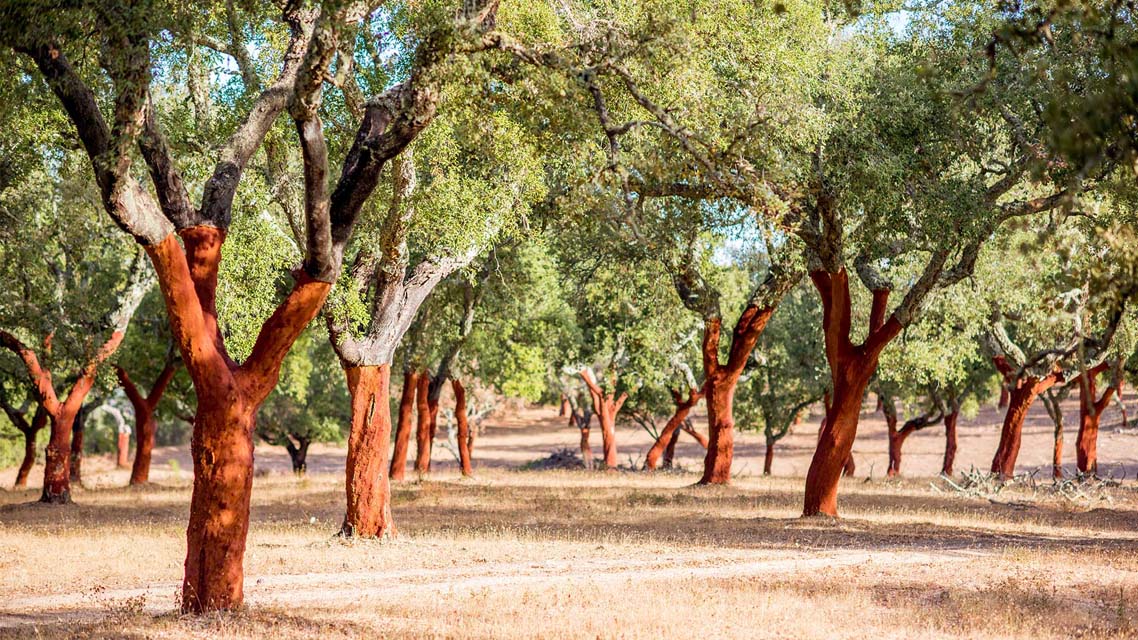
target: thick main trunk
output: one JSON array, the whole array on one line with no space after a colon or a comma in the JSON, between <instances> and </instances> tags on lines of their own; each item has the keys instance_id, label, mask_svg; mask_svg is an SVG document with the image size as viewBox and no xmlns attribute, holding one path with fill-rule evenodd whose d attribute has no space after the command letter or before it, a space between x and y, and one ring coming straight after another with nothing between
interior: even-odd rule
<instances>
[{"instance_id":1,"label":"thick main trunk","mask_svg":"<svg viewBox=\"0 0 1138 640\"><path fill-rule=\"evenodd\" d=\"M1076 459L1078 472L1085 474L1097 475L1097 441L1101 416L1109 404L1113 393L1121 389L1121 383L1115 386L1108 386L1101 398L1096 397L1096 376L1107 367L1101 365L1080 376L1080 425L1076 442Z\"/></svg>"},{"instance_id":2,"label":"thick main trunk","mask_svg":"<svg viewBox=\"0 0 1138 640\"><path fill-rule=\"evenodd\" d=\"M603 460L606 470L615 470L618 465L615 425L617 409L611 397L606 397L596 414L602 430L602 440Z\"/></svg>"},{"instance_id":3,"label":"thick main trunk","mask_svg":"<svg viewBox=\"0 0 1138 640\"><path fill-rule=\"evenodd\" d=\"M465 390L460 380L456 378L452 380L452 387L455 397L455 416L458 430L457 435L461 472L464 477L469 477L473 475L472 469L471 452L473 441L473 436L470 429L466 411Z\"/></svg>"},{"instance_id":4,"label":"thick main trunk","mask_svg":"<svg viewBox=\"0 0 1138 640\"><path fill-rule=\"evenodd\" d=\"M1002 480L1014 476L1016 461L1021 444L1023 427L1028 411L1039 393L1036 389L1036 379L1029 377L1010 391L1007 409L1003 423L999 444L991 466L991 472L998 475Z\"/></svg>"},{"instance_id":5,"label":"thick main trunk","mask_svg":"<svg viewBox=\"0 0 1138 640\"><path fill-rule=\"evenodd\" d=\"M954 471L954 463L957 450L957 422L959 414L959 408L954 408L951 412L946 415L944 419L945 427L945 447L941 473L946 476L952 476Z\"/></svg>"},{"instance_id":6,"label":"thick main trunk","mask_svg":"<svg viewBox=\"0 0 1138 640\"><path fill-rule=\"evenodd\" d=\"M430 409L428 399L430 377L428 373L424 372L418 381L416 402L417 408L417 417L416 440L417 448L415 464L415 470L420 477L428 473L431 450L431 426Z\"/></svg>"},{"instance_id":7,"label":"thick main trunk","mask_svg":"<svg viewBox=\"0 0 1138 640\"><path fill-rule=\"evenodd\" d=\"M704 472L698 484L725 484L730 483L734 446L733 400L739 377L717 373L709 376L705 385L705 391L708 416L708 444L704 462Z\"/></svg>"},{"instance_id":8,"label":"thick main trunk","mask_svg":"<svg viewBox=\"0 0 1138 640\"><path fill-rule=\"evenodd\" d=\"M397 427L389 474L390 479L400 481L404 479L406 467L410 436L412 428L412 419L415 407L415 398L419 383L419 373L414 370L406 369L404 373L403 387L401 392Z\"/></svg>"},{"instance_id":9,"label":"thick main trunk","mask_svg":"<svg viewBox=\"0 0 1138 640\"><path fill-rule=\"evenodd\" d=\"M182 595L182 612L198 612L236 608L243 602L243 562L249 523L249 513L253 471L253 441L256 407L250 404L236 388L226 393L216 395L199 392L191 449L194 466L194 480L187 531L187 550Z\"/></svg>"},{"instance_id":10,"label":"thick main trunk","mask_svg":"<svg viewBox=\"0 0 1138 640\"><path fill-rule=\"evenodd\" d=\"M387 453L390 439L391 423L388 401L390 378L390 365L350 367L345 369L351 401L351 423L346 466L346 482L347 508L340 535L373 538L395 535L395 528L391 513Z\"/></svg>"},{"instance_id":11,"label":"thick main trunk","mask_svg":"<svg viewBox=\"0 0 1138 640\"><path fill-rule=\"evenodd\" d=\"M135 406L135 420L136 450L129 485L143 485L149 481L149 473L156 434L157 424L151 409L147 407L140 410L140 406Z\"/></svg>"},{"instance_id":12,"label":"thick main trunk","mask_svg":"<svg viewBox=\"0 0 1138 640\"><path fill-rule=\"evenodd\" d=\"M840 479L852 463L852 448L858 425L862 401L869 376L861 376L867 382L835 385L813 458L807 475L804 504L804 515L808 516L821 514L837 516L837 490Z\"/></svg>"}]
</instances>

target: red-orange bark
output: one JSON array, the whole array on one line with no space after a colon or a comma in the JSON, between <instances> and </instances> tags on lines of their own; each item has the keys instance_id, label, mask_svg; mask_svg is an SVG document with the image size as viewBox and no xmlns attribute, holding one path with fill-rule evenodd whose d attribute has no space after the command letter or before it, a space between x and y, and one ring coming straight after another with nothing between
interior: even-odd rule
<instances>
[{"instance_id":1,"label":"red-orange bark","mask_svg":"<svg viewBox=\"0 0 1138 640\"><path fill-rule=\"evenodd\" d=\"M431 450L431 426L430 409L428 399L430 379L430 372L423 371L418 382L416 402L417 410L417 422L416 435L417 453L415 463L415 470L420 477L429 471L429 466Z\"/></svg>"},{"instance_id":2,"label":"red-orange bark","mask_svg":"<svg viewBox=\"0 0 1138 640\"><path fill-rule=\"evenodd\" d=\"M997 408L1007 408L1010 398L1010 393L1008 388L1006 384L1001 384L999 398Z\"/></svg>"},{"instance_id":3,"label":"red-orange bark","mask_svg":"<svg viewBox=\"0 0 1138 640\"><path fill-rule=\"evenodd\" d=\"M1080 424L1076 444L1076 459L1078 472L1086 474L1097 474L1097 440L1101 415L1106 409L1117 386L1111 385L1106 388L1101 397L1096 397L1096 378L1107 369L1108 365L1103 363L1078 376L1080 391Z\"/></svg>"},{"instance_id":4,"label":"red-orange bark","mask_svg":"<svg viewBox=\"0 0 1138 640\"><path fill-rule=\"evenodd\" d=\"M868 336L861 345L851 343L851 308L848 275L842 268L836 274L818 270L810 274L823 303L823 324L827 359L831 373L831 394L825 422L820 430L817 447L807 475L803 515L837 515L837 487L843 472L853 473L852 448L859 420L862 400L869 382L876 369L879 356L884 347L900 333L902 327L895 318L886 319L889 290L874 290Z\"/></svg>"},{"instance_id":5,"label":"red-orange bark","mask_svg":"<svg viewBox=\"0 0 1138 640\"><path fill-rule=\"evenodd\" d=\"M702 396L700 390L696 388L691 388L686 399L676 390L671 391L675 408L673 414L660 432L655 442L646 454L645 469L650 470L655 470L664 451L672 442L672 438L683 424L692 408L696 405Z\"/></svg>"},{"instance_id":6,"label":"red-orange bark","mask_svg":"<svg viewBox=\"0 0 1138 640\"><path fill-rule=\"evenodd\" d=\"M147 395L143 396L126 371L121 367L116 367L119 380L133 408L135 421L136 452L129 485L141 485L148 482L152 453L155 441L157 423L154 414L155 409L176 371L176 363L172 361L166 364L156 379Z\"/></svg>"},{"instance_id":7,"label":"red-orange bark","mask_svg":"<svg viewBox=\"0 0 1138 640\"><path fill-rule=\"evenodd\" d=\"M627 393L622 393L619 397L615 397L615 392L604 392L586 371L582 371L580 375L585 382L590 392L595 413L602 430L602 443L604 464L607 471L616 470L618 463L615 430L616 417L627 398Z\"/></svg>"},{"instance_id":8,"label":"red-orange bark","mask_svg":"<svg viewBox=\"0 0 1138 640\"><path fill-rule=\"evenodd\" d=\"M717 317L705 320L702 351L705 380L704 392L707 405L709 437L700 484L726 484L730 482L734 437L733 400L739 378L752 351L774 310L774 306L761 307L750 305L744 309L734 327L727 363L722 365L719 358L719 346L722 321Z\"/></svg>"},{"instance_id":9,"label":"red-orange bark","mask_svg":"<svg viewBox=\"0 0 1138 640\"><path fill-rule=\"evenodd\" d=\"M945 429L945 436L946 440L941 473L947 476L952 476L954 471L954 463L957 450L957 423L959 415L959 407L953 406L952 410L944 417Z\"/></svg>"},{"instance_id":10,"label":"red-orange bark","mask_svg":"<svg viewBox=\"0 0 1138 640\"><path fill-rule=\"evenodd\" d=\"M390 484L386 473L388 466L387 455L391 429L391 418L388 403L390 379L390 364L377 366L346 367L345 371L351 402L351 425L346 462L346 484L347 506L340 534L345 537L377 538L396 534L390 503Z\"/></svg>"},{"instance_id":11,"label":"red-orange bark","mask_svg":"<svg viewBox=\"0 0 1138 640\"><path fill-rule=\"evenodd\" d=\"M391 480L401 481L405 478L405 474L413 414L415 407L415 397L419 383L420 373L413 369L405 369L403 385L400 398L398 420L390 467L389 476Z\"/></svg>"},{"instance_id":12,"label":"red-orange bark","mask_svg":"<svg viewBox=\"0 0 1138 640\"><path fill-rule=\"evenodd\" d=\"M763 468L763 476L771 476L774 456L774 448L776 441L775 439L768 437L765 442L765 448Z\"/></svg>"},{"instance_id":13,"label":"red-orange bark","mask_svg":"<svg viewBox=\"0 0 1138 640\"><path fill-rule=\"evenodd\" d=\"M64 401L59 399L53 385L51 372L42 367L35 352L10 334L0 331L0 345L11 350L22 360L30 379L35 397L47 414L50 427L50 438L45 451L45 474L41 502L57 504L71 503L70 495L72 432L76 418L95 381L98 366L117 349L124 336L123 331L115 330L92 358L84 364ZM45 348L50 349L50 334L45 340Z\"/></svg>"},{"instance_id":14,"label":"red-orange bark","mask_svg":"<svg viewBox=\"0 0 1138 640\"><path fill-rule=\"evenodd\" d=\"M1022 438L1023 425L1031 405L1039 395L1057 383L1062 381L1062 373L1056 370L1042 378L1029 375L1024 375L1011 379L1016 371L1001 355L994 359L998 368L1008 381L1009 387L1009 400L998 447L991 466L991 472L997 474L1002 480L1013 476Z\"/></svg>"},{"instance_id":15,"label":"red-orange bark","mask_svg":"<svg viewBox=\"0 0 1138 640\"><path fill-rule=\"evenodd\" d=\"M24 455L15 480L15 488L23 488L27 486L27 479L35 462L36 454L36 439L38 432L44 428L48 421L48 415L42 407L38 406L30 424L20 428L25 440Z\"/></svg>"},{"instance_id":16,"label":"red-orange bark","mask_svg":"<svg viewBox=\"0 0 1138 640\"><path fill-rule=\"evenodd\" d=\"M217 277L225 231L214 227L200 226L180 230L184 251L173 234L146 248L158 275L172 331L195 389L197 401L191 449L194 465L194 481L187 532L187 550L181 605L184 612L231 609L243 604L243 561L249 523L249 509L253 470L253 438L256 411L277 382L282 361L296 339L317 314L330 290L330 283L313 279L304 271L299 272L291 292L264 323L247 360L240 366L228 356L217 321L216 300Z\"/></svg>"},{"instance_id":17,"label":"red-orange bark","mask_svg":"<svg viewBox=\"0 0 1138 640\"><path fill-rule=\"evenodd\" d=\"M123 469L128 468L130 464L129 450L130 444L130 433L126 431L120 431L117 435L117 467Z\"/></svg>"},{"instance_id":18,"label":"red-orange bark","mask_svg":"<svg viewBox=\"0 0 1138 640\"><path fill-rule=\"evenodd\" d=\"M675 448L679 438L680 430L675 430L669 439L664 451L661 464L661 467L665 469L670 469L674 467L675 452Z\"/></svg>"},{"instance_id":19,"label":"red-orange bark","mask_svg":"<svg viewBox=\"0 0 1138 640\"><path fill-rule=\"evenodd\" d=\"M473 475L471 457L473 441L473 435L470 429L466 411L465 390L460 380L455 378L451 381L455 399L455 417L457 425L457 441L459 451L461 474L467 478Z\"/></svg>"}]
</instances>

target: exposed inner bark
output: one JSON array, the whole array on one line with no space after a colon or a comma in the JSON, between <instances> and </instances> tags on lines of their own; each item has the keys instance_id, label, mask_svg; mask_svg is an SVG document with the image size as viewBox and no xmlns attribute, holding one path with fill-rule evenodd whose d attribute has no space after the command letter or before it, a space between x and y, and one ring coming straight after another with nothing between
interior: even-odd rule
<instances>
[{"instance_id":1,"label":"exposed inner bark","mask_svg":"<svg viewBox=\"0 0 1138 640\"><path fill-rule=\"evenodd\" d=\"M767 476L771 475L774 456L774 447L777 441L776 439L768 435L765 440L765 447L763 469L763 475Z\"/></svg>"},{"instance_id":2,"label":"exposed inner bark","mask_svg":"<svg viewBox=\"0 0 1138 640\"><path fill-rule=\"evenodd\" d=\"M416 439L417 448L415 464L415 472L421 478L429 472L429 467L431 451L431 412L428 399L430 380L430 372L424 371L419 378L416 398L417 416Z\"/></svg>"},{"instance_id":3,"label":"exposed inner bark","mask_svg":"<svg viewBox=\"0 0 1138 640\"><path fill-rule=\"evenodd\" d=\"M606 470L611 471L616 469L618 465L617 449L615 431L616 417L627 398L628 393L621 393L618 398L615 394L615 390L607 392L600 387L593 378L590 370L586 369L580 374L589 389L594 411L602 430L602 437L603 459ZM615 389L615 373L611 387Z\"/></svg>"},{"instance_id":4,"label":"exposed inner bark","mask_svg":"<svg viewBox=\"0 0 1138 640\"><path fill-rule=\"evenodd\" d=\"M354 536L368 538L391 536L396 533L391 512L387 454L391 429L390 412L387 407L390 379L390 365L351 367L345 369L351 401L351 426L346 466L346 483L347 507L340 535L347 537Z\"/></svg>"},{"instance_id":5,"label":"exposed inner bark","mask_svg":"<svg viewBox=\"0 0 1138 640\"><path fill-rule=\"evenodd\" d=\"M1108 406L1112 396L1120 385L1109 385L1100 397L1096 397L1096 378L1107 369L1108 365L1104 362L1078 377L1080 392L1080 424L1076 444L1076 454L1077 468L1080 473L1093 475L1097 475L1097 440L1101 415Z\"/></svg>"},{"instance_id":6,"label":"exposed inner bark","mask_svg":"<svg viewBox=\"0 0 1138 640\"><path fill-rule=\"evenodd\" d=\"M401 392L395 441L391 459L389 476L391 480L401 481L405 478L405 474L410 436L412 428L411 424L415 405L415 397L419 382L419 372L412 368L405 368L404 373L404 379Z\"/></svg>"},{"instance_id":7,"label":"exposed inner bark","mask_svg":"<svg viewBox=\"0 0 1138 640\"><path fill-rule=\"evenodd\" d=\"M1042 378L1026 374L1010 379L1017 372L1001 355L994 359L998 368L1009 380L1009 401L1002 428L999 444L991 466L991 472L1003 479L1014 477L1015 466L1022 439L1022 429L1028 412L1035 399L1042 393L1062 380L1062 373L1057 370Z\"/></svg>"},{"instance_id":8,"label":"exposed inner bark","mask_svg":"<svg viewBox=\"0 0 1138 640\"><path fill-rule=\"evenodd\" d=\"M473 476L471 456L474 437L469 425L465 397L465 389L460 380L455 377L452 381L452 387L455 398L455 416L458 430L457 437L461 472L464 477Z\"/></svg>"},{"instance_id":9,"label":"exposed inner bark","mask_svg":"<svg viewBox=\"0 0 1138 640\"><path fill-rule=\"evenodd\" d=\"M938 424L944 417L943 411L938 410L915 417L905 422L899 430L897 426L898 419L893 398L883 397L882 401L887 423L889 444L889 465L887 471L887 477L897 477L900 473L903 444L909 436L916 432Z\"/></svg>"},{"instance_id":10,"label":"exposed inner bark","mask_svg":"<svg viewBox=\"0 0 1138 640\"><path fill-rule=\"evenodd\" d=\"M952 476L954 472L954 463L958 445L957 432L957 423L960 409L959 400L953 397L950 401L950 411L944 416L945 432L945 447L941 473L946 476Z\"/></svg>"},{"instance_id":11,"label":"exposed inner bark","mask_svg":"<svg viewBox=\"0 0 1138 640\"><path fill-rule=\"evenodd\" d=\"M831 371L831 399L807 477L803 513L807 516L822 514L837 516L837 487L844 470L852 465L852 448L859 420L862 400L869 382L875 372L881 351L901 330L901 324L894 316L885 321L889 289L874 290L867 338L861 345L854 345L850 340L851 320L851 305L847 271L843 268L834 273L815 271L810 274L823 303L823 321L827 360Z\"/></svg>"},{"instance_id":12,"label":"exposed inner bark","mask_svg":"<svg viewBox=\"0 0 1138 640\"><path fill-rule=\"evenodd\" d=\"M674 412L660 432L655 442L646 454L645 463L645 470L655 470L664 451L668 446L672 446L674 451L673 437L678 437L678 432L691 410L703 396L699 388L691 388L686 399L685 399L679 390L671 390L674 406Z\"/></svg>"},{"instance_id":13,"label":"exposed inner bark","mask_svg":"<svg viewBox=\"0 0 1138 640\"><path fill-rule=\"evenodd\" d=\"M157 377L148 394L144 396L133 382L126 370L121 367L116 367L118 378L134 410L136 450L129 484L133 486L148 483L152 453L155 441L157 424L154 414L155 409L176 371L177 364L176 360L169 360Z\"/></svg>"}]
</instances>

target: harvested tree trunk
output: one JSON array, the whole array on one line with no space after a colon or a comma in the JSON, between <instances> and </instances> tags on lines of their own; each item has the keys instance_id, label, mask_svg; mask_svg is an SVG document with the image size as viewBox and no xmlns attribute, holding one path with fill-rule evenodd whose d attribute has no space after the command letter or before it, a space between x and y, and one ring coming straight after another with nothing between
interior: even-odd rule
<instances>
[{"instance_id":1,"label":"harvested tree trunk","mask_svg":"<svg viewBox=\"0 0 1138 640\"><path fill-rule=\"evenodd\" d=\"M957 424L960 408L958 400L954 398L950 400L950 412L944 416L945 430L945 436L946 440L941 473L946 476L952 477L954 470L954 463L958 445L957 430Z\"/></svg>"},{"instance_id":2,"label":"harvested tree trunk","mask_svg":"<svg viewBox=\"0 0 1138 640\"><path fill-rule=\"evenodd\" d=\"M465 398L465 389L460 380L456 378L452 380L452 389L455 396L455 415L458 431L457 435L461 472L464 477L469 477L473 475L472 469L471 452L473 441L473 435L470 429L468 419Z\"/></svg>"},{"instance_id":3,"label":"harvested tree trunk","mask_svg":"<svg viewBox=\"0 0 1138 640\"><path fill-rule=\"evenodd\" d=\"M417 412L417 422L416 435L417 453L415 463L415 471L420 478L428 473L431 450L431 413L428 399L430 380L429 372L425 371L419 377L416 400Z\"/></svg>"},{"instance_id":4,"label":"harvested tree trunk","mask_svg":"<svg viewBox=\"0 0 1138 640\"><path fill-rule=\"evenodd\" d=\"M1113 385L1107 387L1101 397L1096 397L1096 378L1107 369L1106 363L1102 363L1078 377L1080 392L1080 424L1076 444L1076 454L1077 468L1080 473L1093 475L1097 475L1097 440L1101 415L1106 409L1117 387Z\"/></svg>"},{"instance_id":5,"label":"harvested tree trunk","mask_svg":"<svg viewBox=\"0 0 1138 640\"><path fill-rule=\"evenodd\" d=\"M389 474L391 480L400 481L404 480L408 453L412 418L415 407L415 398L419 383L420 373L413 369L409 368L404 370L404 379L400 399L398 421Z\"/></svg>"},{"instance_id":6,"label":"harvested tree trunk","mask_svg":"<svg viewBox=\"0 0 1138 640\"><path fill-rule=\"evenodd\" d=\"M345 369L351 401L351 426L346 467L346 484L347 508L340 532L340 536L373 538L395 535L395 529L390 507L390 484L386 471L388 467L387 454L391 428L390 412L387 405L390 381L390 365L350 367Z\"/></svg>"},{"instance_id":7,"label":"harvested tree trunk","mask_svg":"<svg viewBox=\"0 0 1138 640\"><path fill-rule=\"evenodd\" d=\"M675 449L676 445L678 442L680 430L674 431L669 439L664 451L661 465L663 469L671 469L674 467Z\"/></svg>"},{"instance_id":8,"label":"harvested tree trunk","mask_svg":"<svg viewBox=\"0 0 1138 640\"><path fill-rule=\"evenodd\" d=\"M763 476L769 476L772 474L772 468L774 456L774 447L777 440L768 436L765 440L765 448L763 468Z\"/></svg>"},{"instance_id":9,"label":"harvested tree trunk","mask_svg":"<svg viewBox=\"0 0 1138 640\"><path fill-rule=\"evenodd\" d=\"M130 457L129 453L130 443L130 431L118 431L117 437L117 455L116 466L121 469L125 469L130 467Z\"/></svg>"},{"instance_id":10,"label":"harvested tree trunk","mask_svg":"<svg viewBox=\"0 0 1138 640\"><path fill-rule=\"evenodd\" d=\"M998 475L1000 479L1007 479L1014 476L1015 466L1022 439L1022 429L1028 412L1035 399L1042 393L1062 380L1062 372L1055 371L1043 378L1027 375L1020 376L1011 381L1008 406L1003 423L999 444L991 466L991 472ZM1014 369L1001 357L996 357L997 366L1006 377L1014 374Z\"/></svg>"},{"instance_id":11,"label":"harvested tree trunk","mask_svg":"<svg viewBox=\"0 0 1138 640\"><path fill-rule=\"evenodd\" d=\"M580 375L588 387L592 400L594 412L602 429L602 437L603 459L606 470L611 471L616 470L618 463L615 430L616 416L627 399L628 393L623 393L617 398L614 392L605 393L594 380L589 370L583 370ZM615 374L612 385L615 387Z\"/></svg>"},{"instance_id":12,"label":"harvested tree trunk","mask_svg":"<svg viewBox=\"0 0 1138 640\"><path fill-rule=\"evenodd\" d=\"M689 413L702 397L700 390L693 387L685 400L678 390L671 390L674 406L674 412L659 434L655 442L646 454L645 465L645 470L655 470L665 449L670 445L674 448L673 442L673 436L678 437L678 431L687 419Z\"/></svg>"},{"instance_id":13,"label":"harvested tree trunk","mask_svg":"<svg viewBox=\"0 0 1138 640\"><path fill-rule=\"evenodd\" d=\"M875 372L880 354L887 344L901 332L901 324L894 316L885 321L889 292L886 288L872 291L873 300L867 338L861 345L855 345L850 341L851 313L848 275L844 268L835 273L816 271L811 273L811 278L822 299L824 332L827 358L831 373L831 396L824 425L820 431L817 447L807 475L803 514L809 516L822 514L837 516L837 485L843 473L853 474L852 448L858 426L862 401L871 378Z\"/></svg>"},{"instance_id":14,"label":"harvested tree trunk","mask_svg":"<svg viewBox=\"0 0 1138 640\"><path fill-rule=\"evenodd\" d=\"M155 409L176 371L177 361L170 359L159 374L147 395L143 396L126 371L121 367L116 367L118 378L133 408L135 421L136 450L129 484L133 486L146 484L149 480L149 473L156 434L157 424L154 414Z\"/></svg>"},{"instance_id":15,"label":"harvested tree trunk","mask_svg":"<svg viewBox=\"0 0 1138 640\"><path fill-rule=\"evenodd\" d=\"M733 401L739 378L752 351L775 308L777 301L767 305L749 304L743 311L734 327L727 364L720 364L719 353L721 320L718 316L705 320L702 350L705 380L704 391L708 414L709 436L703 474L698 484L726 484L730 482L734 448L734 434Z\"/></svg>"},{"instance_id":16,"label":"harvested tree trunk","mask_svg":"<svg viewBox=\"0 0 1138 640\"><path fill-rule=\"evenodd\" d=\"M1061 398L1055 395L1052 390L1048 390L1042 397L1047 411L1053 422L1054 427L1053 440L1053 478L1058 479L1063 478L1062 465L1063 435L1064 426L1062 410L1060 404Z\"/></svg>"},{"instance_id":17,"label":"harvested tree trunk","mask_svg":"<svg viewBox=\"0 0 1138 640\"><path fill-rule=\"evenodd\" d=\"M24 442L24 454L16 476L14 489L26 488L28 477L36 459L36 438L39 432L47 425L48 415L43 406L37 403L31 421L27 417L27 402L21 409L10 404L4 390L0 387L0 406L4 411L10 421L23 436Z\"/></svg>"}]
</instances>

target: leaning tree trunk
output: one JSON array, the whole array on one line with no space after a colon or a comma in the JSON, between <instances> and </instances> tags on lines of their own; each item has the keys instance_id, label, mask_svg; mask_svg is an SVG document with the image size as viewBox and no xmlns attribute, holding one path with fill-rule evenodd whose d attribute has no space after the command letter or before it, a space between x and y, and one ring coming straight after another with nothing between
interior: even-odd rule
<instances>
[{"instance_id":1,"label":"leaning tree trunk","mask_svg":"<svg viewBox=\"0 0 1138 640\"><path fill-rule=\"evenodd\" d=\"M1016 462L1022 439L1023 426L1030 407L1037 397L1062 378L1056 372L1042 379L1032 376L1024 376L1015 380L1014 385L1010 390L1007 410L1004 419L999 443L991 467L991 472L1003 479L1011 478L1014 474Z\"/></svg>"},{"instance_id":2,"label":"leaning tree trunk","mask_svg":"<svg viewBox=\"0 0 1138 640\"><path fill-rule=\"evenodd\" d=\"M674 467L675 451L676 445L678 442L680 430L674 431L669 439L664 451L661 466L665 469L671 469Z\"/></svg>"},{"instance_id":3,"label":"leaning tree trunk","mask_svg":"<svg viewBox=\"0 0 1138 640\"><path fill-rule=\"evenodd\" d=\"M823 321L827 358L831 372L831 399L807 476L803 515L837 515L837 491L840 478L853 463L852 448L859 421L862 401L882 350L902 329L895 317L885 321L889 289L874 290L868 336L863 344L855 345L850 340L851 319L848 275L843 268L835 273L817 271L810 274L823 302Z\"/></svg>"},{"instance_id":4,"label":"leaning tree trunk","mask_svg":"<svg viewBox=\"0 0 1138 640\"><path fill-rule=\"evenodd\" d=\"M678 432L692 409L698 402L702 395L698 389L692 387L689 391L688 399L684 399L678 391L672 390L672 395L675 408L673 414L660 432L655 442L646 454L645 463L645 470L655 470L665 449L672 444L673 436L678 437Z\"/></svg>"},{"instance_id":5,"label":"leaning tree trunk","mask_svg":"<svg viewBox=\"0 0 1138 640\"><path fill-rule=\"evenodd\" d=\"M887 427L888 451L888 458L887 477L896 477L899 473L901 450L904 436L901 436L897 427L898 419L895 402L892 397L884 397L879 392L877 401L881 404Z\"/></svg>"},{"instance_id":6,"label":"leaning tree trunk","mask_svg":"<svg viewBox=\"0 0 1138 640\"><path fill-rule=\"evenodd\" d=\"M346 537L376 538L394 535L396 533L391 511L389 478L385 472L388 468L387 454L391 428L391 422L388 401L390 378L390 365L349 367L345 369L351 401L351 426L346 466L346 482L347 508L340 534Z\"/></svg>"},{"instance_id":7,"label":"leaning tree trunk","mask_svg":"<svg viewBox=\"0 0 1138 640\"><path fill-rule=\"evenodd\" d=\"M25 423L18 426L24 438L24 455L16 477L14 488L18 489L26 488L28 477L36 459L36 441L38 433L47 425L48 415L41 405L37 406L30 425L22 415L20 419Z\"/></svg>"},{"instance_id":8,"label":"leaning tree trunk","mask_svg":"<svg viewBox=\"0 0 1138 640\"><path fill-rule=\"evenodd\" d=\"M73 420L71 428L71 438L68 459L68 482L73 483L82 483L82 468L86 415L88 411L87 407L82 407Z\"/></svg>"},{"instance_id":9,"label":"leaning tree trunk","mask_svg":"<svg viewBox=\"0 0 1138 640\"><path fill-rule=\"evenodd\" d=\"M416 399L417 413L417 422L416 435L417 453L415 463L415 470L420 478L428 473L431 451L431 427L430 408L428 400L430 377L429 373L423 371L418 382Z\"/></svg>"},{"instance_id":10,"label":"leaning tree trunk","mask_svg":"<svg viewBox=\"0 0 1138 640\"><path fill-rule=\"evenodd\" d=\"M945 447L941 473L946 476L951 477L954 472L954 463L958 445L957 428L960 407L954 400L950 412L944 417L945 431Z\"/></svg>"},{"instance_id":11,"label":"leaning tree trunk","mask_svg":"<svg viewBox=\"0 0 1138 640\"><path fill-rule=\"evenodd\" d=\"M1096 377L1107 368L1103 365L1099 365L1079 377L1080 395L1080 424L1076 444L1076 457L1078 472L1085 474L1097 475L1097 441L1101 416L1108 406L1112 395L1119 388L1113 384L1107 387L1100 398L1096 396Z\"/></svg>"},{"instance_id":12,"label":"leaning tree trunk","mask_svg":"<svg viewBox=\"0 0 1138 640\"><path fill-rule=\"evenodd\" d=\"M420 376L419 372L413 369L405 369L403 385L400 398L398 421L393 452L391 460L389 476L391 480L402 481L405 476L413 413L415 408L415 398L419 383Z\"/></svg>"},{"instance_id":13,"label":"leaning tree trunk","mask_svg":"<svg viewBox=\"0 0 1138 640\"><path fill-rule=\"evenodd\" d=\"M461 472L464 477L471 477L473 474L472 470L471 451L473 440L466 411L465 390L460 380L455 377L452 381L452 387L455 398L455 416L458 430L457 435Z\"/></svg>"}]
</instances>

